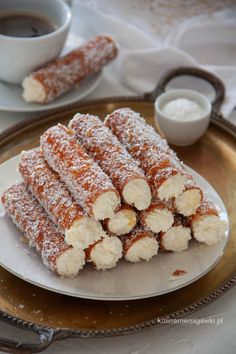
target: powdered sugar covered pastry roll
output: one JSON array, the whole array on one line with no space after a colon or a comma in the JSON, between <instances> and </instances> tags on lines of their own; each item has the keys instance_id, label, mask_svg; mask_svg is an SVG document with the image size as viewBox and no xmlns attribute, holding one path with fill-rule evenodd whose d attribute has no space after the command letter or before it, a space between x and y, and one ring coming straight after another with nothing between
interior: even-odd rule
<instances>
[{"instance_id":1,"label":"powdered sugar covered pastry roll","mask_svg":"<svg viewBox=\"0 0 236 354\"><path fill-rule=\"evenodd\" d=\"M208 200L204 200L194 215L188 218L188 221L191 227L194 238L198 241L211 245L215 244L221 241L224 236L227 229L227 223L223 220L220 219L219 215L217 210L212 202Z\"/></svg>"},{"instance_id":2,"label":"powdered sugar covered pastry roll","mask_svg":"<svg viewBox=\"0 0 236 354\"><path fill-rule=\"evenodd\" d=\"M115 267L119 259L122 258L122 243L118 237L114 236L108 236L108 235L91 245L89 247L86 251L86 258L88 262L92 262L94 265L98 270L102 270L109 269Z\"/></svg>"},{"instance_id":3,"label":"powdered sugar covered pastry roll","mask_svg":"<svg viewBox=\"0 0 236 354\"><path fill-rule=\"evenodd\" d=\"M114 213L118 208L120 204L120 199L119 194L113 185L110 179L94 161L88 156L77 142L72 130L60 124L50 128L41 136L41 146L44 157L53 170L57 172L72 194L75 199L87 214L93 217L97 220L103 220L114 216Z\"/></svg>"},{"instance_id":4,"label":"powdered sugar covered pastry roll","mask_svg":"<svg viewBox=\"0 0 236 354\"><path fill-rule=\"evenodd\" d=\"M39 203L35 197L28 191L23 183L22 183L11 186L2 196L2 203L8 214L16 226L22 231L29 241L29 245L36 248L37 251L40 255L44 264L54 272L64 277L76 276L81 268L82 269L85 263L85 254L83 250L72 247L64 242L64 237L56 226L51 222L42 206Z\"/></svg>"},{"instance_id":5,"label":"powdered sugar covered pastry roll","mask_svg":"<svg viewBox=\"0 0 236 354\"><path fill-rule=\"evenodd\" d=\"M85 215L82 209L74 200L65 184L60 179L58 174L51 169L43 157L42 152L34 150L22 153L19 165L19 170L23 179L31 191L48 213L51 219L61 230L65 235L65 241L69 244L84 249L98 240L105 234L100 223L92 218Z\"/></svg>"},{"instance_id":6,"label":"powdered sugar covered pastry roll","mask_svg":"<svg viewBox=\"0 0 236 354\"><path fill-rule=\"evenodd\" d=\"M121 237L123 244L123 250L124 256L127 261L136 263L143 260L148 261L154 256L157 255L159 246L157 241L155 235L150 231L145 230L137 226L132 232L125 236Z\"/></svg>"},{"instance_id":7,"label":"powdered sugar covered pastry roll","mask_svg":"<svg viewBox=\"0 0 236 354\"><path fill-rule=\"evenodd\" d=\"M34 72L25 78L22 85L24 90L23 94L23 98L28 102L48 103L58 97L89 76L101 70L103 66L107 64L117 56L117 47L113 39L107 35L98 35L88 41L83 45L64 56L58 58Z\"/></svg>"},{"instance_id":8,"label":"powdered sugar covered pastry roll","mask_svg":"<svg viewBox=\"0 0 236 354\"><path fill-rule=\"evenodd\" d=\"M71 121L69 127L75 132L79 142L83 145L88 154L90 154L101 167L105 173L109 175L114 185L120 193L125 203L132 205L139 210L144 210L150 205L151 199L151 192L145 176L142 170L138 166L137 162L132 158L125 148L106 126L101 121L97 116L77 113Z\"/></svg>"},{"instance_id":9,"label":"powdered sugar covered pastry roll","mask_svg":"<svg viewBox=\"0 0 236 354\"><path fill-rule=\"evenodd\" d=\"M191 232L190 228L185 225L183 221L181 216L175 214L175 218L174 223L166 232L161 232L159 235L159 244L161 249L165 251L170 251L179 252L184 250L188 248L188 244L191 238Z\"/></svg>"},{"instance_id":10,"label":"powdered sugar covered pastry roll","mask_svg":"<svg viewBox=\"0 0 236 354\"><path fill-rule=\"evenodd\" d=\"M186 174L183 169L183 165L174 152L169 147L166 141L159 136L152 127L147 124L143 118L136 112L128 108L121 108L108 115L105 121L105 125L110 128L112 132L116 135L122 144L124 144L131 156L138 160L148 179L153 190L155 196L162 200L167 200L174 197L178 197L183 191L187 179Z\"/></svg>"},{"instance_id":11,"label":"powdered sugar covered pastry roll","mask_svg":"<svg viewBox=\"0 0 236 354\"><path fill-rule=\"evenodd\" d=\"M137 222L137 217L136 213L133 208L125 204L122 204L120 208L115 214L112 218L104 220L103 223L104 228L111 234L113 234L119 236L124 235L130 232L135 226Z\"/></svg>"},{"instance_id":12,"label":"powdered sugar covered pastry roll","mask_svg":"<svg viewBox=\"0 0 236 354\"><path fill-rule=\"evenodd\" d=\"M168 230L172 225L174 223L173 206L171 201L167 202L166 201L162 201L155 197L148 209L141 212L139 212L138 217L139 217L139 221L144 228L153 231L154 233L158 233L162 231L164 232Z\"/></svg>"}]
</instances>

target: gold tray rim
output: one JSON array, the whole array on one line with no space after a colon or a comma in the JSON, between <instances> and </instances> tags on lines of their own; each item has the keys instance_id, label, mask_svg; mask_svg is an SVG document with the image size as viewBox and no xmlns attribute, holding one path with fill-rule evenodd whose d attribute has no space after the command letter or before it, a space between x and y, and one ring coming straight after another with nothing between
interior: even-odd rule
<instances>
[{"instance_id":1,"label":"gold tray rim","mask_svg":"<svg viewBox=\"0 0 236 354\"><path fill-rule=\"evenodd\" d=\"M75 337L84 338L93 338L108 337L120 335L137 333L145 329L153 328L162 325L159 317L141 323L133 326L102 330L84 330L65 328L56 328L44 326L41 326L32 322L23 320L17 317L12 316L1 310L0 311L0 320L19 328L32 331L39 335L40 339L40 346L37 346L37 353L38 352L47 348L52 342L56 340ZM148 95L134 96L117 96L106 98L90 99L68 105L61 108L52 109L48 111L40 113L29 118L23 120L6 129L0 133L0 141L10 138L21 129L28 127L31 124L39 122L40 125L44 119L46 120L51 114L67 112L69 109L80 108L87 105L115 103L120 101L129 103L131 101L135 102L152 103L154 98ZM161 317L163 319L183 318L208 305L225 293L236 284L236 272L235 274L207 296L203 297L199 300L183 308L168 315ZM236 139L236 126L230 121L225 119L220 112L217 111L213 108L210 124L217 125ZM5 340L0 337L0 347L5 344ZM32 345L32 352L34 352L36 348Z\"/></svg>"}]
</instances>

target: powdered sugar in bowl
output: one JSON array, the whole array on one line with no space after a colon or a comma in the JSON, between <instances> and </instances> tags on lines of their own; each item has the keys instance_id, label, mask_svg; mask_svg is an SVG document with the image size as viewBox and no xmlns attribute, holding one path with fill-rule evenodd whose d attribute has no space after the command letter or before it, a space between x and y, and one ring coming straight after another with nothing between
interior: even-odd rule
<instances>
[{"instance_id":1,"label":"powdered sugar in bowl","mask_svg":"<svg viewBox=\"0 0 236 354\"><path fill-rule=\"evenodd\" d=\"M196 91L184 89L174 89L176 90L171 90L160 95L155 102L155 123L165 136L166 139L172 144L180 146L187 146L192 144L198 140L206 131L209 124L212 106L207 97Z\"/></svg>"}]
</instances>

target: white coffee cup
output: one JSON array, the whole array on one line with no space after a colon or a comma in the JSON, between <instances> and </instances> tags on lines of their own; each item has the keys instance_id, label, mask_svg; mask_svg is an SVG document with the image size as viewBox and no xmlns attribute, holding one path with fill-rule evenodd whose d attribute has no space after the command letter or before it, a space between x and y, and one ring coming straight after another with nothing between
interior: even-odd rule
<instances>
[{"instance_id":1,"label":"white coffee cup","mask_svg":"<svg viewBox=\"0 0 236 354\"><path fill-rule=\"evenodd\" d=\"M68 34L71 21L71 11L68 5L62 0L42 0L38 1L34 0L0 0L0 12L1 16L13 13L19 13L29 14L46 18L51 22L55 24L55 30L48 34L37 37L28 38L20 37L13 37L0 34L0 80L15 84L20 84L25 76L39 67L58 56L62 49Z\"/></svg>"}]
</instances>

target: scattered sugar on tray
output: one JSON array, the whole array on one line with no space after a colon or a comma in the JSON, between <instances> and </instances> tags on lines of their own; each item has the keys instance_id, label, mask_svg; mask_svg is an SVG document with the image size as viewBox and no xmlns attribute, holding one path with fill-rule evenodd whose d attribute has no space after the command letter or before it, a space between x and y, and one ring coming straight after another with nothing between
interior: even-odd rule
<instances>
[{"instance_id":1,"label":"scattered sugar on tray","mask_svg":"<svg viewBox=\"0 0 236 354\"><path fill-rule=\"evenodd\" d=\"M41 313L41 310L32 310L31 313L33 314L37 314Z\"/></svg>"}]
</instances>

